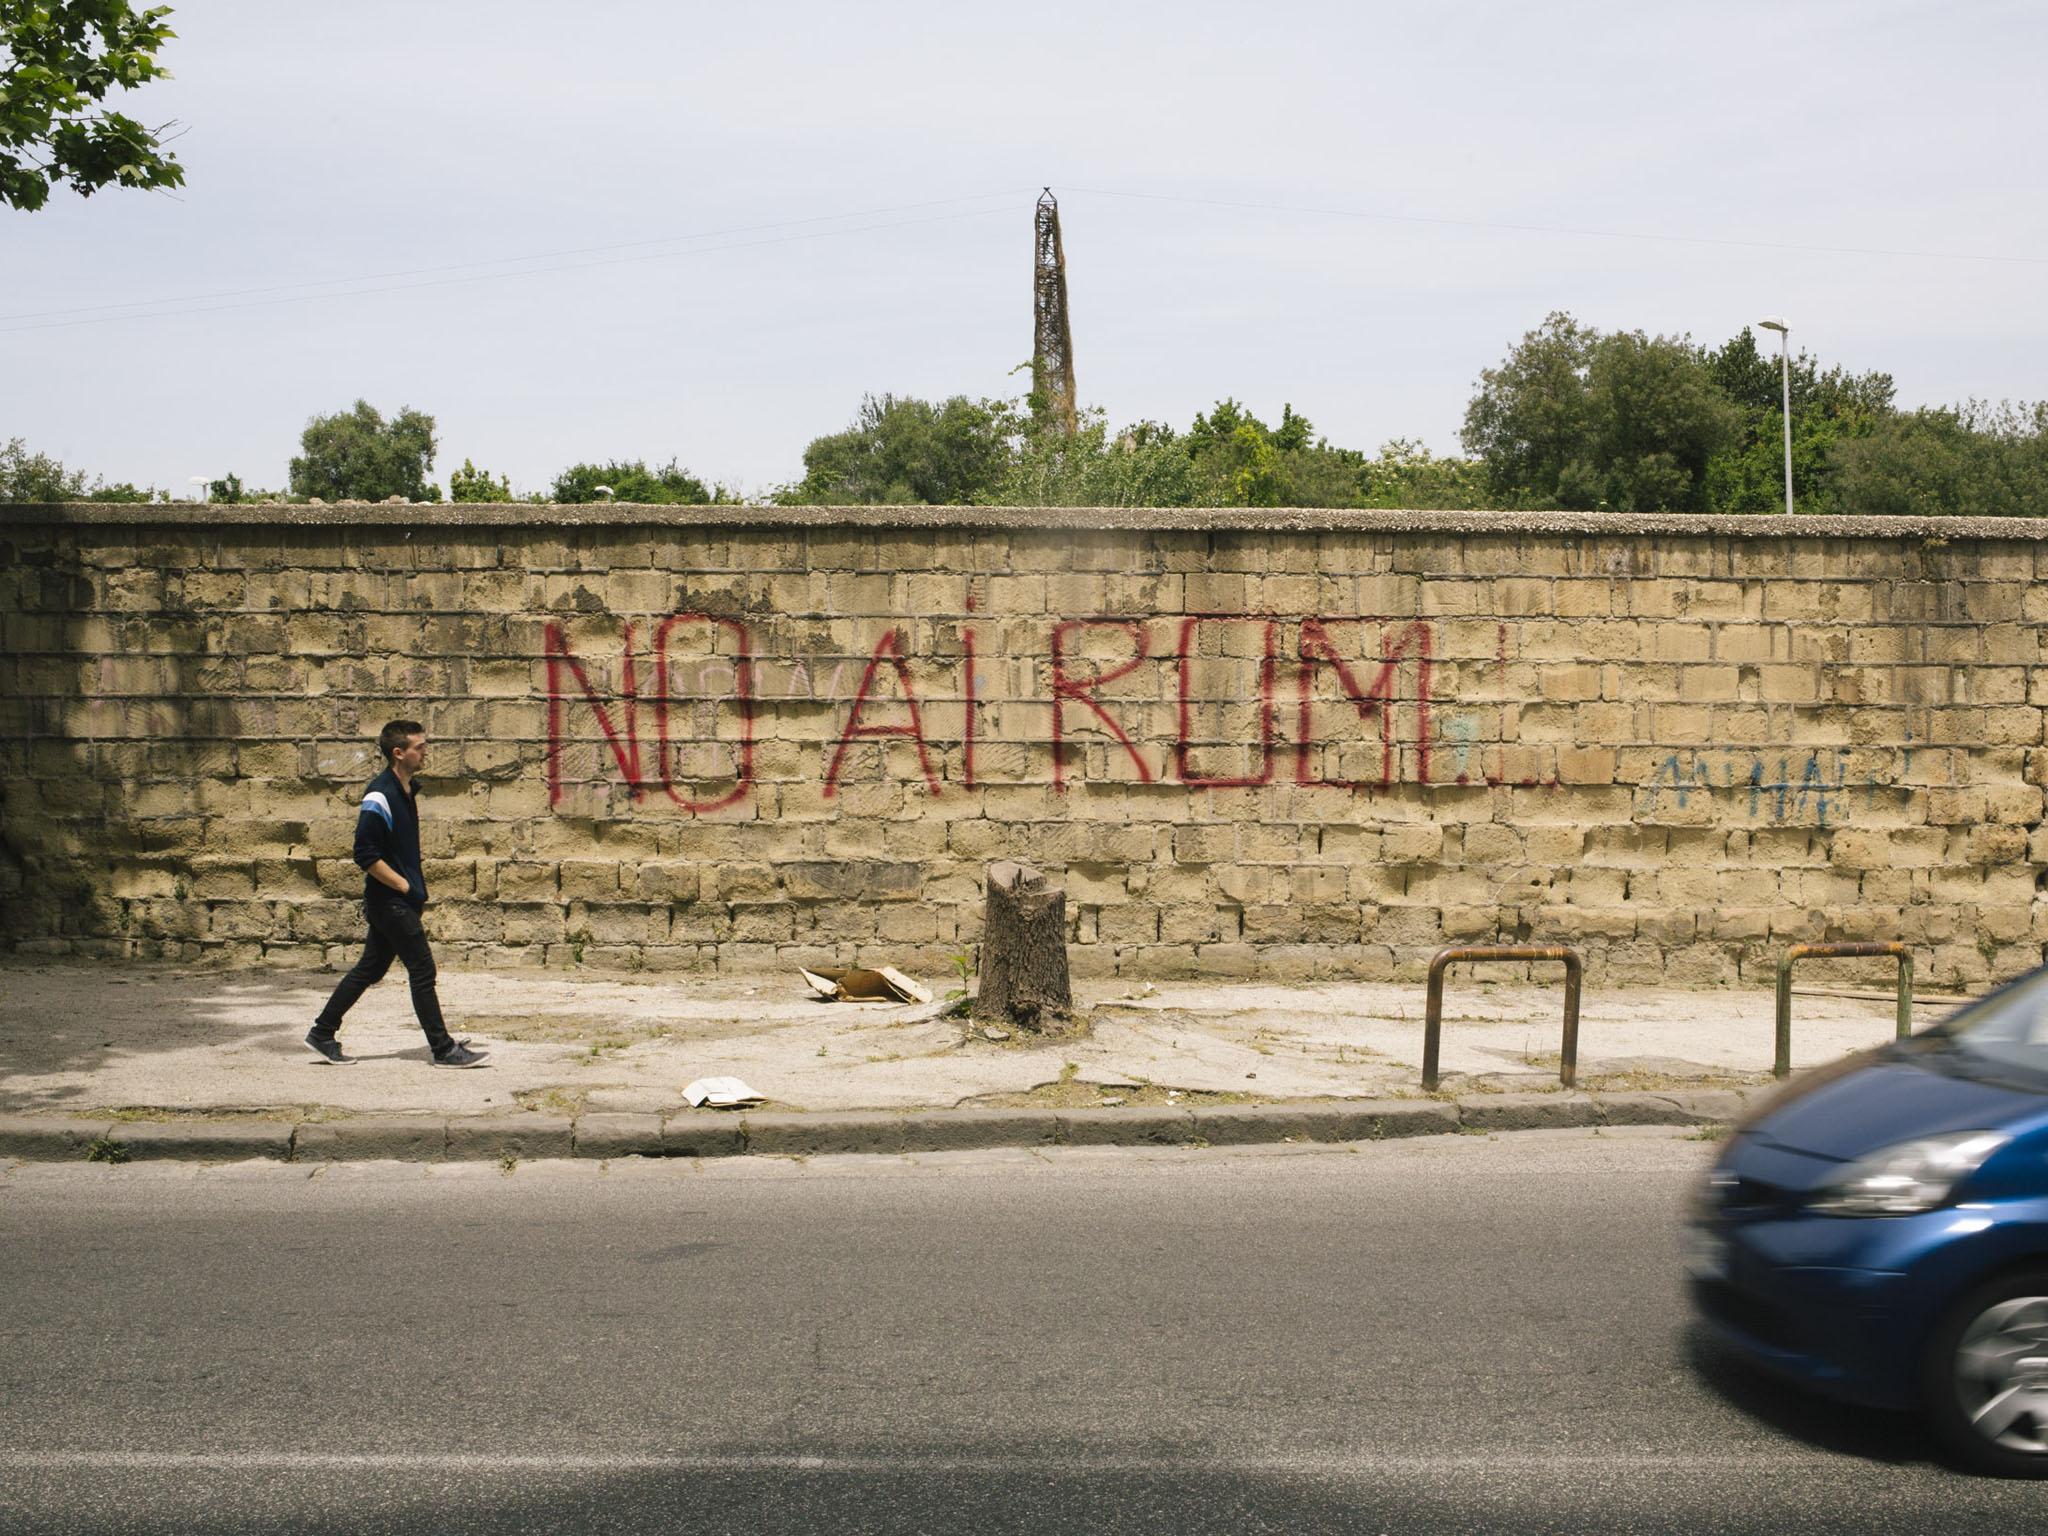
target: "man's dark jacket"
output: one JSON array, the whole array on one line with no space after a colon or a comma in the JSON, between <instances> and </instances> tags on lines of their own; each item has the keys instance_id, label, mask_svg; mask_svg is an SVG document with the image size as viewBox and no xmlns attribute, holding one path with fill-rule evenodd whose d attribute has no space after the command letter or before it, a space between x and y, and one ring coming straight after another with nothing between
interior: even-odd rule
<instances>
[{"instance_id":1,"label":"man's dark jacket","mask_svg":"<svg viewBox=\"0 0 2048 1536\"><path fill-rule=\"evenodd\" d=\"M392 897L398 894L366 873L380 858L407 881L409 889L404 898L419 908L427 903L427 890L422 870L416 795L402 784L394 770L388 768L368 784L359 813L353 852L354 861L366 871L365 898Z\"/></svg>"}]
</instances>

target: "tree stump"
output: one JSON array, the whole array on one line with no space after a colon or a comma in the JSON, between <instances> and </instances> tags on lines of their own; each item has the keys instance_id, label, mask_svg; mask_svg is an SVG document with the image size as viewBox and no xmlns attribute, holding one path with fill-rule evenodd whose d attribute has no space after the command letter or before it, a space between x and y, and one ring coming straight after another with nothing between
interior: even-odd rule
<instances>
[{"instance_id":1,"label":"tree stump","mask_svg":"<svg viewBox=\"0 0 2048 1536\"><path fill-rule=\"evenodd\" d=\"M1063 887L1051 885L1041 871L1009 861L999 861L988 868L979 986L971 1014L978 1021L998 1020L1035 1033L1059 1032L1071 1017L1072 1003L1065 935L1065 895Z\"/></svg>"}]
</instances>

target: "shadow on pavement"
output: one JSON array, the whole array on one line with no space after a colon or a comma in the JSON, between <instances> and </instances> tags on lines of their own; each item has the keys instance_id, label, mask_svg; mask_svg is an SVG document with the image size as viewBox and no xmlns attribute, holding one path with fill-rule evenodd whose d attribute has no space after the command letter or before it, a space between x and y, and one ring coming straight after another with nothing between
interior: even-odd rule
<instances>
[{"instance_id":1,"label":"shadow on pavement","mask_svg":"<svg viewBox=\"0 0 2048 1536\"><path fill-rule=\"evenodd\" d=\"M301 1043L303 1033L338 978L321 972L229 971L211 973L148 971L89 963L26 963L0 962L0 1112L58 1111L88 1103L97 1092L90 1077L111 1065L140 1058L168 1059L197 1052L233 1051L312 1059Z\"/></svg>"},{"instance_id":2,"label":"shadow on pavement","mask_svg":"<svg viewBox=\"0 0 2048 1536\"><path fill-rule=\"evenodd\" d=\"M36 1471L0 1490L0 1517L12 1532L114 1531L384 1533L388 1536L583 1536L590 1532L728 1533L732 1536L895 1536L899 1533L1048 1536L1067 1533L1198 1536L1318 1536L1322 1533L1543 1533L1548 1536L1610 1531L1698 1536L1907 1535L1969 1517L1988 1529L2016 1529L2029 1520L2025 1488L1891 1470L1819 1483L1732 1476L1726 1468L1631 1475L1599 1464L1493 1475L1471 1462L1338 1474L1249 1471L1181 1465L1088 1466L1051 1451L971 1465L924 1462L917 1447L896 1446L861 1464L808 1468L791 1463L667 1468L472 1465L355 1467L335 1464L272 1469Z\"/></svg>"},{"instance_id":3,"label":"shadow on pavement","mask_svg":"<svg viewBox=\"0 0 2048 1536\"><path fill-rule=\"evenodd\" d=\"M17 1487L18 1506L0 1494L9 1529L22 1534L79 1530L67 1517L84 1504L104 1531L180 1530L198 1536L266 1529L319 1533L383 1532L388 1536L480 1536L484 1533L578 1536L600 1531L808 1536L957 1532L985 1536L1054 1536L1058 1533L1170 1532L1177 1536L1280 1536L1450 1528L1401 1517L1400 1499L1370 1488L1220 1474L1090 1473L1020 1458L1015 1470L956 1471L910 1465L858 1471L809 1471L793 1468L504 1474L434 1473L422 1468L395 1476L315 1471L257 1480L240 1474L154 1473L125 1489L55 1485L43 1491Z\"/></svg>"},{"instance_id":4,"label":"shadow on pavement","mask_svg":"<svg viewBox=\"0 0 2048 1536\"><path fill-rule=\"evenodd\" d=\"M1781 1434L1823 1451L1896 1466L1938 1463L1923 1427L1913 1415L1856 1406L1799 1390L1757 1369L1714 1338L1704 1326L1694 1322L1687 1330L1684 1353L1702 1384L1729 1406Z\"/></svg>"}]
</instances>

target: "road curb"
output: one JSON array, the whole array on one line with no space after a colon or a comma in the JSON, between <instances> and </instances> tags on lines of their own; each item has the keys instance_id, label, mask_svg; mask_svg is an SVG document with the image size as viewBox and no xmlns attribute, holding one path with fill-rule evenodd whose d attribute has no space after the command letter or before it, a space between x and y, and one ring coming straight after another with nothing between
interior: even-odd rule
<instances>
[{"instance_id":1,"label":"road curb","mask_svg":"<svg viewBox=\"0 0 2048 1536\"><path fill-rule=\"evenodd\" d=\"M163 1122L127 1121L112 1127L107 1140L120 1146L126 1155L125 1160L222 1162L258 1158L285 1162L293 1156L294 1126L288 1122L181 1120Z\"/></svg>"},{"instance_id":2,"label":"road curb","mask_svg":"<svg viewBox=\"0 0 2048 1536\"><path fill-rule=\"evenodd\" d=\"M1201 1141L1218 1146L1293 1141L1330 1142L1366 1141L1454 1132L1461 1127L1458 1106L1451 1102L1390 1100L1337 1104L1279 1104L1196 1108L1193 1115L1196 1133Z\"/></svg>"},{"instance_id":3,"label":"road curb","mask_svg":"<svg viewBox=\"0 0 2048 1536\"><path fill-rule=\"evenodd\" d=\"M1590 1128L1604 1123L1600 1105L1588 1094L1576 1092L1553 1093L1506 1093L1471 1096L1457 1101L1461 1129L1479 1131L1580 1128Z\"/></svg>"},{"instance_id":4,"label":"road curb","mask_svg":"<svg viewBox=\"0 0 2048 1536\"><path fill-rule=\"evenodd\" d=\"M574 1154L574 1123L569 1117L533 1112L512 1112L451 1118L447 1121L446 1156L451 1161L493 1161L568 1158Z\"/></svg>"},{"instance_id":5,"label":"road curb","mask_svg":"<svg viewBox=\"0 0 2048 1536\"><path fill-rule=\"evenodd\" d=\"M85 1157L89 1148L96 1144L107 1144L113 1142L116 1126L110 1120L56 1116L0 1115L0 1158L27 1160L71 1160Z\"/></svg>"},{"instance_id":6,"label":"road curb","mask_svg":"<svg viewBox=\"0 0 2048 1536\"><path fill-rule=\"evenodd\" d=\"M0 1115L0 1161L233 1161L253 1158L307 1162L383 1160L460 1161L555 1158L889 1155L1012 1147L1097 1146L1236 1146L1288 1142L1348 1143L1438 1134L1643 1125L1709 1125L1730 1123L1763 1089L1715 1088L1657 1091L1475 1094L1460 1099L1318 1100L1251 1105L857 1111L832 1113L682 1111L669 1116L608 1112L574 1118L534 1113L455 1116L388 1114L303 1122L183 1118L158 1121L34 1115Z\"/></svg>"},{"instance_id":7,"label":"road curb","mask_svg":"<svg viewBox=\"0 0 2048 1536\"><path fill-rule=\"evenodd\" d=\"M293 1129L293 1158L298 1161L404 1160L409 1161L441 1160L447 1155L448 1131L446 1118L436 1116L392 1114L301 1124Z\"/></svg>"},{"instance_id":8,"label":"road curb","mask_svg":"<svg viewBox=\"0 0 2048 1536\"><path fill-rule=\"evenodd\" d=\"M577 1118L573 1126L573 1144L575 1157L604 1159L629 1156L662 1156L664 1151L662 1120L659 1115L650 1113L592 1112Z\"/></svg>"}]
</instances>

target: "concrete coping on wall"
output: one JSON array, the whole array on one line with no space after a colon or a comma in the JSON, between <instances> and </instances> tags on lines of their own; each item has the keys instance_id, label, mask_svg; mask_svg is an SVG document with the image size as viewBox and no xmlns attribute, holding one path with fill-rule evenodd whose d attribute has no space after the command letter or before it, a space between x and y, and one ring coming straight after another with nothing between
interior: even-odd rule
<instances>
[{"instance_id":1,"label":"concrete coping on wall","mask_svg":"<svg viewBox=\"0 0 2048 1536\"><path fill-rule=\"evenodd\" d=\"M1929 540L2033 542L2048 539L2048 518L1727 515L1284 508L1206 508L710 505L344 502L329 504L70 503L0 505L0 528L290 529L308 527L506 528L786 528L805 529L1114 532L1326 533L1692 538L1736 537L1781 540Z\"/></svg>"}]
</instances>

